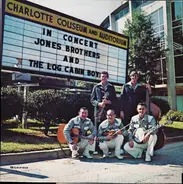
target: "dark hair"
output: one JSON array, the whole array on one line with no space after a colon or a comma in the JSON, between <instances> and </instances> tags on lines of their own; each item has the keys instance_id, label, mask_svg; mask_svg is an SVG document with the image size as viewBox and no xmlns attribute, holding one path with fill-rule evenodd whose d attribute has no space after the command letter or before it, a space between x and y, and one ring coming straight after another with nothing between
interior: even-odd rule
<instances>
[{"instance_id":1,"label":"dark hair","mask_svg":"<svg viewBox=\"0 0 183 184\"><path fill-rule=\"evenodd\" d=\"M85 107L81 107L79 111L84 110L89 110Z\"/></svg>"},{"instance_id":2,"label":"dark hair","mask_svg":"<svg viewBox=\"0 0 183 184\"><path fill-rule=\"evenodd\" d=\"M109 76L109 75L107 71L102 71L101 74L107 75L108 78Z\"/></svg>"},{"instance_id":3,"label":"dark hair","mask_svg":"<svg viewBox=\"0 0 183 184\"><path fill-rule=\"evenodd\" d=\"M147 106L145 102L139 102L137 106L139 105L144 106L147 108Z\"/></svg>"}]
</instances>

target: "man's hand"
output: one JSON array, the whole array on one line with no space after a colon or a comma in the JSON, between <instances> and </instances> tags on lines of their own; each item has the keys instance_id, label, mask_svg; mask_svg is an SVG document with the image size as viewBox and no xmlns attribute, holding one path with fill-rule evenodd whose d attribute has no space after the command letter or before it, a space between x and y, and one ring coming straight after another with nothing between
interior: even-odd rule
<instances>
[{"instance_id":1,"label":"man's hand","mask_svg":"<svg viewBox=\"0 0 183 184\"><path fill-rule=\"evenodd\" d=\"M98 106L101 108L104 108L105 107L105 103L104 102L100 102L99 104L98 102Z\"/></svg>"},{"instance_id":2,"label":"man's hand","mask_svg":"<svg viewBox=\"0 0 183 184\"><path fill-rule=\"evenodd\" d=\"M118 130L116 134L122 135L122 130Z\"/></svg>"},{"instance_id":3,"label":"man's hand","mask_svg":"<svg viewBox=\"0 0 183 184\"><path fill-rule=\"evenodd\" d=\"M72 150L77 150L77 145L74 143L70 144L72 145Z\"/></svg>"},{"instance_id":4,"label":"man's hand","mask_svg":"<svg viewBox=\"0 0 183 184\"><path fill-rule=\"evenodd\" d=\"M149 139L150 135L151 134L146 134L143 140L143 143L147 143Z\"/></svg>"},{"instance_id":5,"label":"man's hand","mask_svg":"<svg viewBox=\"0 0 183 184\"><path fill-rule=\"evenodd\" d=\"M116 137L112 135L109 135L106 137L109 142L111 140Z\"/></svg>"},{"instance_id":6,"label":"man's hand","mask_svg":"<svg viewBox=\"0 0 183 184\"><path fill-rule=\"evenodd\" d=\"M89 140L88 142L91 146L94 142L94 139L93 138Z\"/></svg>"},{"instance_id":7,"label":"man's hand","mask_svg":"<svg viewBox=\"0 0 183 184\"><path fill-rule=\"evenodd\" d=\"M111 104L111 101L106 99L103 99L103 103L106 104Z\"/></svg>"},{"instance_id":8,"label":"man's hand","mask_svg":"<svg viewBox=\"0 0 183 184\"><path fill-rule=\"evenodd\" d=\"M134 147L134 143L133 140L131 140L129 141L129 145L132 149Z\"/></svg>"}]
</instances>

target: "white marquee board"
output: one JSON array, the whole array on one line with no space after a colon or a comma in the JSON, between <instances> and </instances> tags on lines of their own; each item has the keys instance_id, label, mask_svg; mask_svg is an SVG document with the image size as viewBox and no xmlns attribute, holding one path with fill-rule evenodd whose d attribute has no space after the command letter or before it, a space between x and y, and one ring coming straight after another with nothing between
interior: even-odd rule
<instances>
[{"instance_id":1,"label":"white marquee board","mask_svg":"<svg viewBox=\"0 0 183 184\"><path fill-rule=\"evenodd\" d=\"M36 73L49 76L64 77L73 78L83 80L98 81L99 79L100 72L107 71L110 77L109 81L116 84L124 84L126 81L126 73L128 46L128 38L123 35L101 28L100 27L78 19L46 8L26 1L5 0L4 3L4 26L3 39L2 62L2 68L12 70L32 73Z\"/></svg>"}]
</instances>

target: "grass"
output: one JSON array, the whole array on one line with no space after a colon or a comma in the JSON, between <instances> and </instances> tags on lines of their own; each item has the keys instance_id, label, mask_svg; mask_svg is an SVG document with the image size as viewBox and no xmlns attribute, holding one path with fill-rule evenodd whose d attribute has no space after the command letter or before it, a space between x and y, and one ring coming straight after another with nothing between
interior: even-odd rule
<instances>
[{"instance_id":1,"label":"grass","mask_svg":"<svg viewBox=\"0 0 183 184\"><path fill-rule=\"evenodd\" d=\"M22 128L9 128L11 129L6 129L2 131L1 138L1 153L11 153L20 152L33 151L44 150L55 149L60 147L58 142L57 139L57 135L52 133L49 134L49 136L46 136L43 132L42 130L20 129ZM69 147L66 145L61 145L64 147Z\"/></svg>"},{"instance_id":2,"label":"grass","mask_svg":"<svg viewBox=\"0 0 183 184\"><path fill-rule=\"evenodd\" d=\"M50 131L49 136L47 136L43 133L44 129L45 128L41 126L39 127L35 127L29 127L29 129L13 128L4 129L1 134L1 153L13 153L18 152L35 151L44 150L55 149L60 147L57 140L57 134L56 136L57 131L57 127L50 127ZM167 128L174 128L174 129L177 134L177 130L182 131L183 129L183 122L179 122L175 121L170 125L166 125ZM35 122L35 120L32 120L28 119L28 122L30 122L32 126L35 123L42 124L41 122ZM164 117L160 120L160 124L163 124L167 122L166 118ZM8 121L5 123L12 124L16 121L14 120L7 120ZM69 147L66 144L61 146L65 147ZM169 133L168 130L167 133ZM171 131L170 134L172 133Z\"/></svg>"},{"instance_id":3,"label":"grass","mask_svg":"<svg viewBox=\"0 0 183 184\"><path fill-rule=\"evenodd\" d=\"M46 150L59 148L59 144L58 143L52 144L26 144L11 142L1 142L1 151L2 155L4 153L9 153L22 152L31 151Z\"/></svg>"}]
</instances>

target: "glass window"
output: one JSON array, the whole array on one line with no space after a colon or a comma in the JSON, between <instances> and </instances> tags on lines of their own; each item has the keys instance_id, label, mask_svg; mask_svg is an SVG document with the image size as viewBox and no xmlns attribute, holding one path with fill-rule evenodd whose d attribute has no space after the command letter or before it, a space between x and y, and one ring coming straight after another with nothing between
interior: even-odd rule
<instances>
[{"instance_id":1,"label":"glass window","mask_svg":"<svg viewBox=\"0 0 183 184\"><path fill-rule=\"evenodd\" d=\"M179 44L183 45L183 31L182 26L180 26L173 29L173 41Z\"/></svg>"},{"instance_id":2,"label":"glass window","mask_svg":"<svg viewBox=\"0 0 183 184\"><path fill-rule=\"evenodd\" d=\"M183 81L183 77L182 66L183 56L178 56L180 57L175 57L175 68L176 82L178 83L182 83Z\"/></svg>"},{"instance_id":3,"label":"glass window","mask_svg":"<svg viewBox=\"0 0 183 184\"><path fill-rule=\"evenodd\" d=\"M129 12L129 6L125 8L124 8L117 13L115 15L115 20L117 20L124 16L125 15Z\"/></svg>"},{"instance_id":4,"label":"glass window","mask_svg":"<svg viewBox=\"0 0 183 184\"><path fill-rule=\"evenodd\" d=\"M154 28L155 27L159 25L158 12L159 11L155 11L155 12L151 14L151 19L154 24Z\"/></svg>"},{"instance_id":5,"label":"glass window","mask_svg":"<svg viewBox=\"0 0 183 184\"><path fill-rule=\"evenodd\" d=\"M160 27L160 31L164 31L164 25L163 25L161 26Z\"/></svg>"},{"instance_id":6,"label":"glass window","mask_svg":"<svg viewBox=\"0 0 183 184\"><path fill-rule=\"evenodd\" d=\"M173 2L172 3L172 20L182 19L183 17L183 2L179 1L175 1Z\"/></svg>"},{"instance_id":7,"label":"glass window","mask_svg":"<svg viewBox=\"0 0 183 184\"><path fill-rule=\"evenodd\" d=\"M183 2L179 2L175 1L174 4L175 2L175 19L181 19L183 16L183 11L182 6Z\"/></svg>"},{"instance_id":8,"label":"glass window","mask_svg":"<svg viewBox=\"0 0 183 184\"><path fill-rule=\"evenodd\" d=\"M164 23L163 20L163 8L160 8L159 11L159 19L160 23L159 21L160 25Z\"/></svg>"},{"instance_id":9,"label":"glass window","mask_svg":"<svg viewBox=\"0 0 183 184\"><path fill-rule=\"evenodd\" d=\"M138 0L134 1L130 1L132 2L132 7L135 8L139 7L143 2L142 0Z\"/></svg>"}]
</instances>

